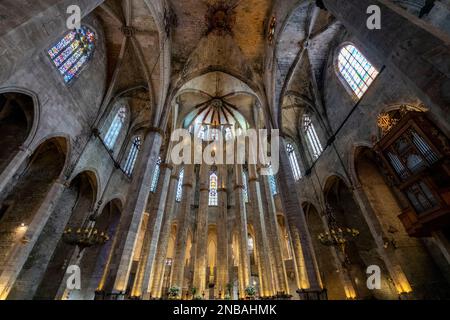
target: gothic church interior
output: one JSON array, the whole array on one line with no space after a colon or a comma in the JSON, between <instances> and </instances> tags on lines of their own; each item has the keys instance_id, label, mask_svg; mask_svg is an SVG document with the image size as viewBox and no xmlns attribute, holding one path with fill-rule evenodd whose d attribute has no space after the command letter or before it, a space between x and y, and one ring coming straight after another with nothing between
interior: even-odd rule
<instances>
[{"instance_id":1,"label":"gothic church interior","mask_svg":"<svg viewBox=\"0 0 450 320\"><path fill-rule=\"evenodd\" d=\"M0 9L0 300L153 300L158 299L207 300L270 299L290 300L437 300L450 298L450 0L49 0L31 1L1 0ZM209 140L232 141L252 130L279 130L279 165L241 164L174 163L171 154L177 144L170 138L177 129L185 129L205 146ZM73 29L67 28L69 5L81 8L81 24ZM368 27L369 19L379 8L381 29ZM70 278L79 272L80 284Z\"/></svg>"}]
</instances>

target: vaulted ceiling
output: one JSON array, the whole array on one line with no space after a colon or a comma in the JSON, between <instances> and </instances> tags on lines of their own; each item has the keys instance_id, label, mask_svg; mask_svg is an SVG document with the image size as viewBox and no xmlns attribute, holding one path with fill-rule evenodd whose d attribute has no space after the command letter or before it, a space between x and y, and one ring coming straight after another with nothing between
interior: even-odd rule
<instances>
[{"instance_id":1,"label":"vaulted ceiling","mask_svg":"<svg viewBox=\"0 0 450 320\"><path fill-rule=\"evenodd\" d=\"M149 105L156 104L161 93L163 78L161 63L165 50L169 49L170 68L168 72L172 94L166 104L166 108L177 102L182 114L187 114L191 108L217 95L223 95L248 118L253 119L252 108L260 107L262 102L257 100L266 92L264 80L269 72L275 84L274 94L278 97L276 105L282 105L284 95L300 95L313 101L310 91L311 74L320 81L324 63L327 58L331 41L339 30L327 12L317 9L313 0L286 0L291 3L298 3L285 17L278 17L274 43L269 43L267 34L270 22L279 1L269 0L106 0L95 12L103 24L107 51L109 92L110 98L145 88L149 90ZM273 70L267 70L268 49L274 52ZM273 118L282 118L280 109L271 111ZM288 115L291 124L285 123L293 129L297 120ZM170 43L163 48L161 43Z\"/></svg>"},{"instance_id":2,"label":"vaulted ceiling","mask_svg":"<svg viewBox=\"0 0 450 320\"><path fill-rule=\"evenodd\" d=\"M178 23L173 34L173 69L175 73L181 71L192 53L200 43L202 38L206 37L211 31L211 25L219 25L222 23L226 24L229 32L224 32L220 34L223 36L230 35L232 39L239 48L242 53L243 57L251 66L254 69L261 72L263 67L263 57L265 41L265 29L264 25L268 16L269 16L272 4L272 0L227 0L223 1L209 0L170 0L171 4L177 17Z\"/></svg>"}]
</instances>

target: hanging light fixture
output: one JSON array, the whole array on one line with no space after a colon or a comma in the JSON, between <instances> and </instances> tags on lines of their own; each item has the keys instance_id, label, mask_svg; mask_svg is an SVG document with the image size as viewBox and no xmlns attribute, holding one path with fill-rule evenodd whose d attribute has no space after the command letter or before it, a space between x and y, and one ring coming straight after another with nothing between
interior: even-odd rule
<instances>
[{"instance_id":1,"label":"hanging light fixture","mask_svg":"<svg viewBox=\"0 0 450 320\"><path fill-rule=\"evenodd\" d=\"M326 215L328 227L329 231L319 234L318 238L321 243L326 246L338 248L345 257L345 262L348 263L349 261L348 257L346 253L346 248L349 242L354 240L358 237L360 233L357 229L345 227L340 227L337 223L333 210L328 203L326 206Z\"/></svg>"},{"instance_id":2,"label":"hanging light fixture","mask_svg":"<svg viewBox=\"0 0 450 320\"><path fill-rule=\"evenodd\" d=\"M82 226L78 228L72 228L70 227L66 228L63 234L63 241L67 244L79 247L79 256L84 249L91 247L105 244L109 240L109 236L104 231L100 231L95 227L96 217L99 209L103 201L99 201L96 210Z\"/></svg>"}]
</instances>

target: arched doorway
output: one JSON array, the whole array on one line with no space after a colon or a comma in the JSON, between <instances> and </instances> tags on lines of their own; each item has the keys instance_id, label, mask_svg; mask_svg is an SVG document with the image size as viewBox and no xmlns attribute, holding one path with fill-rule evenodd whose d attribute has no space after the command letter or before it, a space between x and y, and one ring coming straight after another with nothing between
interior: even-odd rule
<instances>
[{"instance_id":1,"label":"arched doorway","mask_svg":"<svg viewBox=\"0 0 450 320\"><path fill-rule=\"evenodd\" d=\"M358 205L354 199L352 192L341 178L334 176L328 179L325 188L325 198L326 202L330 207L335 217L337 224L342 228L348 228L358 230L360 234L355 240L348 243L346 247L346 257L339 255L343 266L351 279L353 287L356 290L356 299L397 299L398 297L392 280L382 258L379 254L377 245L369 227ZM381 290L369 290L367 286L367 270L369 266L378 266L381 271Z\"/></svg>"},{"instance_id":2,"label":"arched doorway","mask_svg":"<svg viewBox=\"0 0 450 320\"><path fill-rule=\"evenodd\" d=\"M35 111L33 99L29 96L24 94L11 92L12 93L0 93L0 174L5 169L14 157L17 152L19 147L23 145L32 130Z\"/></svg>"},{"instance_id":3,"label":"arched doorway","mask_svg":"<svg viewBox=\"0 0 450 320\"><path fill-rule=\"evenodd\" d=\"M314 249L317 259L318 266L321 276L323 284L327 291L328 297L331 300L345 300L346 298L345 289L340 275L341 269L340 267L336 265L336 259L332 252L332 249L321 244L319 240L319 234L326 232L321 216L312 203L303 203L303 209L305 213L308 226L311 236Z\"/></svg>"},{"instance_id":4,"label":"arched doorway","mask_svg":"<svg viewBox=\"0 0 450 320\"><path fill-rule=\"evenodd\" d=\"M396 189L388 185L381 171L376 159L375 154L372 150L366 147L362 147L357 150L355 160L355 168L360 184L373 211L381 226L384 236L385 249L391 252L395 257L400 265L412 289L411 295L415 298L422 299L438 299L448 296L448 287L445 279L429 253L421 239L410 237L405 230L403 225L398 217L408 205L402 194L396 191Z\"/></svg>"},{"instance_id":5,"label":"arched doorway","mask_svg":"<svg viewBox=\"0 0 450 320\"><path fill-rule=\"evenodd\" d=\"M216 285L217 285L217 230L215 225L210 225L208 229L207 250L207 273L206 271L207 279L207 284L209 291L207 295L208 299L212 300L218 295L219 289Z\"/></svg>"},{"instance_id":6,"label":"arched doorway","mask_svg":"<svg viewBox=\"0 0 450 320\"><path fill-rule=\"evenodd\" d=\"M65 163L67 151L67 144L64 138L52 138L41 144L36 150L22 165L18 172L17 177L10 183L8 188L0 197L0 273L14 245L21 241L28 227L33 220L36 214L43 203L47 194L55 181L60 175L63 169Z\"/></svg>"},{"instance_id":7,"label":"arched doorway","mask_svg":"<svg viewBox=\"0 0 450 320\"><path fill-rule=\"evenodd\" d=\"M63 241L62 236L64 229L69 228L76 230L81 227L86 220L93 211L96 197L97 183L95 176L91 171L84 171L76 176L71 182L70 186L64 192L57 204L51 218L45 227L39 239L41 246L37 245L36 251L41 247L51 243L56 246L50 259L46 259L41 266L47 266L44 274L35 294L34 299L53 299L58 296L59 290L64 290L62 284L68 265L77 262L73 258L78 251L75 246L69 245Z\"/></svg>"}]
</instances>

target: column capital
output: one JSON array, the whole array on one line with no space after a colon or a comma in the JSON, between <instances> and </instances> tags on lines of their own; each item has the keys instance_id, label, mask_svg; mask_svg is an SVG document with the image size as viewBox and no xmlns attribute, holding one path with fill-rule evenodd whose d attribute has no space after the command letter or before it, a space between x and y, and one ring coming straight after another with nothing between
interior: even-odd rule
<instances>
[{"instance_id":1,"label":"column capital","mask_svg":"<svg viewBox=\"0 0 450 320\"><path fill-rule=\"evenodd\" d=\"M241 188L239 189L244 189L244 185L242 184L235 184L234 186L234 190L238 189Z\"/></svg>"}]
</instances>

